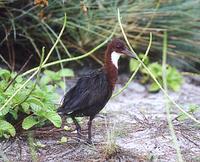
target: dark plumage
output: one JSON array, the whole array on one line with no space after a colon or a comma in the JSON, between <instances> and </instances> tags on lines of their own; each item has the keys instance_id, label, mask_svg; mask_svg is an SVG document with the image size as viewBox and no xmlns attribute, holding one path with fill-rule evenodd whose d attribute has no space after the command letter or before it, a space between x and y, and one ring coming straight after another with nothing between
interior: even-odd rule
<instances>
[{"instance_id":1,"label":"dark plumage","mask_svg":"<svg viewBox=\"0 0 200 162\"><path fill-rule=\"evenodd\" d=\"M101 109L99 111L99 107L103 108L112 94L112 89L109 85L106 74L105 75L104 69L100 69L100 70L92 72L87 75L80 78L75 86L68 91L64 97L63 104L64 107L59 111L65 114L71 113L72 116L92 116L98 113Z\"/></svg>"},{"instance_id":2,"label":"dark plumage","mask_svg":"<svg viewBox=\"0 0 200 162\"><path fill-rule=\"evenodd\" d=\"M99 113L104 107L112 95L113 90L117 79L118 71L116 63L121 55L127 55L133 57L132 53L128 51L126 47L124 42L119 39L115 39L108 44L107 49L105 53L105 63L104 67L100 69L82 77L77 81L76 85L69 90L65 95L62 105L57 111L61 114L70 115L74 122L76 126L77 132L80 137L81 133L81 128L77 121L74 117L81 116L89 116L90 118L88 124L88 138L91 143L91 130L92 120L94 119L95 115Z\"/></svg>"}]
</instances>

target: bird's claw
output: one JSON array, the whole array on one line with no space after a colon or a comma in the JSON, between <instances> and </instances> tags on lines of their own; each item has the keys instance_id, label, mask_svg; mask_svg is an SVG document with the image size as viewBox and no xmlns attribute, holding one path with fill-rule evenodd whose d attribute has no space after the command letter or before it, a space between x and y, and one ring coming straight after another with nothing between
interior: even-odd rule
<instances>
[{"instance_id":1,"label":"bird's claw","mask_svg":"<svg viewBox=\"0 0 200 162\"><path fill-rule=\"evenodd\" d=\"M93 143L91 139L87 139L87 144L92 145Z\"/></svg>"}]
</instances>

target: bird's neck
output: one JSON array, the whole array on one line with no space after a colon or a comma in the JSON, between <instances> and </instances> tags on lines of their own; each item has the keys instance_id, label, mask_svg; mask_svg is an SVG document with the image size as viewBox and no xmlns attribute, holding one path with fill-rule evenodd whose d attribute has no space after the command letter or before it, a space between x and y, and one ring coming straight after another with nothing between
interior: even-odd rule
<instances>
[{"instance_id":1,"label":"bird's neck","mask_svg":"<svg viewBox=\"0 0 200 162\"><path fill-rule=\"evenodd\" d=\"M106 51L105 54L105 61L104 68L108 78L108 80L112 88L113 90L114 88L117 80L118 74L118 61L120 57L120 54L114 51L113 52L109 46L108 46Z\"/></svg>"}]
</instances>

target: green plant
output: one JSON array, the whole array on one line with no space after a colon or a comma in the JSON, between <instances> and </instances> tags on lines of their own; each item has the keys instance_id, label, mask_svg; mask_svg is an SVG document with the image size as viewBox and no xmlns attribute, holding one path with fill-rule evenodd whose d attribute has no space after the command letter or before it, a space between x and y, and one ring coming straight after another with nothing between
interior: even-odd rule
<instances>
[{"instance_id":1,"label":"green plant","mask_svg":"<svg viewBox=\"0 0 200 162\"><path fill-rule=\"evenodd\" d=\"M40 87L39 83L41 70L48 60L59 41L64 31L66 24L66 14L65 14L63 26L55 42L44 59L45 52L44 47L42 49L41 60L39 65L33 74L27 78L23 78L21 74L21 69L17 75L15 75L7 70L3 70L1 78L2 84L5 84L1 87L2 89L0 91L3 99L0 105L0 110L1 114L0 119L4 122L1 122L3 127L6 123L6 130L1 128L1 136L7 138L15 135L16 131L14 127L15 125L17 129L22 122L22 128L27 129L32 127L37 124L43 124L45 120L49 120L57 127L61 127L61 117L57 114L55 104L56 95L55 90L55 86L49 85ZM63 75L63 71L62 71L60 75ZM14 129L15 132L11 131Z\"/></svg>"},{"instance_id":2,"label":"green plant","mask_svg":"<svg viewBox=\"0 0 200 162\"><path fill-rule=\"evenodd\" d=\"M115 128L115 124L114 123L113 127L109 128L108 127L106 128L107 132L107 137L106 144L103 150L104 150L103 152L106 159L110 159L111 157L116 155L119 150L119 148L116 143L116 140L117 136Z\"/></svg>"},{"instance_id":3,"label":"green plant","mask_svg":"<svg viewBox=\"0 0 200 162\"><path fill-rule=\"evenodd\" d=\"M172 139L174 146L175 150L176 148L177 159L179 162L183 162L183 157L182 157L180 145L179 145L175 130L174 131L174 126L172 122L170 108L170 101L167 97L166 95L164 96L165 102L165 107L167 118L168 125ZM166 65L167 59L167 52L168 38L168 34L166 30L164 33L163 45L163 49L162 66L162 77L163 89L165 90L166 94L168 93L167 76L167 63Z\"/></svg>"},{"instance_id":4,"label":"green plant","mask_svg":"<svg viewBox=\"0 0 200 162\"><path fill-rule=\"evenodd\" d=\"M115 32L115 29L112 33L106 40L90 51L82 56L60 60L53 62L45 64L49 57L59 40L63 32L66 21L64 21L63 27L55 43L40 66L26 72L20 75L16 78L4 93L5 88L8 84L8 81L13 79L16 75L16 73L11 73L10 71L3 69L0 70L0 118L2 122L2 125L0 125L0 137L4 137L8 138L16 134L15 125L12 123L13 119L15 123L19 119L18 115L27 115L25 119L23 119L22 124L23 129L29 129L35 125L39 125L43 124L47 120L49 120L57 127L61 125L61 120L56 111L56 106L58 95L55 90L59 87L62 87L62 84L60 80L63 76L73 76L73 71L69 69L63 69L56 72L45 70L45 73L41 75L41 80L39 75L37 75L36 83L33 78L40 70L42 68L53 65L63 62L71 61L81 59L91 54L96 50L106 44L108 40L112 37ZM14 104L15 98L18 98L18 103ZM31 76L27 79L27 74L31 74ZM6 117L9 116L9 118Z\"/></svg>"},{"instance_id":5,"label":"green plant","mask_svg":"<svg viewBox=\"0 0 200 162\"><path fill-rule=\"evenodd\" d=\"M59 142L58 140L58 143L63 144L67 142L68 140L68 138L63 136L63 138L62 136Z\"/></svg>"},{"instance_id":6,"label":"green plant","mask_svg":"<svg viewBox=\"0 0 200 162\"><path fill-rule=\"evenodd\" d=\"M16 131L15 128L15 124L18 120L21 115L24 114L24 118L22 122L22 129L29 129L35 125L38 125L44 123L44 121L49 120L58 128L61 124L61 120L60 116L56 113L56 104L59 98L59 94L55 90L60 87L62 88L64 83L61 80L62 77L71 77L74 75L72 69L62 69L57 72L54 72L49 70L45 70L41 77L38 81L38 83L35 83L35 80L31 80L26 87L25 87L20 91L14 97L0 113L0 137L4 136L4 137L8 138L10 136L15 136ZM10 71L4 69L0 69L0 106L4 105L6 98L9 98L16 90L18 88L26 81L26 77L18 76L5 92L5 88L10 80L12 80L16 74L15 72L11 73Z\"/></svg>"},{"instance_id":7,"label":"green plant","mask_svg":"<svg viewBox=\"0 0 200 162\"><path fill-rule=\"evenodd\" d=\"M46 84L51 83L53 85L59 85L64 91L65 85L64 81L62 81L62 78L65 77L73 77L74 75L74 74L73 70L72 70L68 68L62 68L62 69L56 72L50 70L46 70L45 69L44 74L41 79L39 83L41 84L39 85L48 85Z\"/></svg>"},{"instance_id":8,"label":"green plant","mask_svg":"<svg viewBox=\"0 0 200 162\"><path fill-rule=\"evenodd\" d=\"M181 74L176 68L169 65L167 65L166 74L166 76L167 84L170 89L174 91L178 91L180 88L183 81L182 75ZM143 84L149 83L150 81L150 87L149 85L148 90L151 92L155 92L159 90L160 89L159 87L153 80L145 68L143 67L144 68L140 68L139 72L141 75L141 77L140 82ZM147 65L147 66L155 77L159 82L161 85L162 83L162 65L157 62L150 63L148 56L144 61L144 64ZM136 69L139 64L139 63L137 60L133 59L131 59L129 64L130 70L131 72L136 70ZM143 58L144 55L143 54L139 54L139 58Z\"/></svg>"},{"instance_id":9,"label":"green plant","mask_svg":"<svg viewBox=\"0 0 200 162\"><path fill-rule=\"evenodd\" d=\"M164 94L167 99L177 108L191 119L197 123L200 123L200 121L193 116L188 113L178 104L168 95L167 91L163 88L159 82L152 73L149 69L143 62L144 61L140 59L133 49L130 43L129 42L123 27L121 22L121 18L119 8L118 11L118 19L119 25L125 40L132 53L134 53L137 59L140 63L147 71L151 77L156 83ZM162 49L165 50L166 50L166 46L165 48Z\"/></svg>"},{"instance_id":10,"label":"green plant","mask_svg":"<svg viewBox=\"0 0 200 162\"><path fill-rule=\"evenodd\" d=\"M200 106L195 104L190 104L188 108L188 113L193 114L197 112L200 112ZM175 118L179 120L182 121L188 119L188 116L181 112L180 112L178 116L178 117Z\"/></svg>"}]
</instances>

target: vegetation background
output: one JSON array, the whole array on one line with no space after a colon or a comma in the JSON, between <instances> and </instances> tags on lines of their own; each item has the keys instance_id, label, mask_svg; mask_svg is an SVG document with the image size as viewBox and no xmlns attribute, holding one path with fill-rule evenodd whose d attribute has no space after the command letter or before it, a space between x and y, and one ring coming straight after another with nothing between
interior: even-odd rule
<instances>
[{"instance_id":1,"label":"vegetation background","mask_svg":"<svg viewBox=\"0 0 200 162\"><path fill-rule=\"evenodd\" d=\"M70 78L74 77L74 71L80 74L84 73L89 69L97 68L103 65L103 55L107 41L113 36L125 39L119 24L119 14L117 10L119 7L121 20L128 40L138 55L147 67L143 66L139 70L141 61L131 60L128 65L126 60L121 61L120 71L124 73L133 72L139 69L138 73L139 82L148 86L149 92L157 92L161 89L165 94L170 102L174 103L179 108L183 109L167 96L167 90L166 83L170 90L179 91L183 81L183 75L199 75L200 68L200 0L112 0L108 1L104 0L33 0L0 0L0 58L1 63L0 67L0 137L8 139L20 134L26 130L45 126L49 121L56 127L61 127L61 118L56 111L59 104L60 90L64 93L68 87L66 87L66 78ZM190 115L199 110L199 106L194 105L185 113L179 114L183 119L190 118L197 122L196 118ZM179 147L177 145L175 136L173 138L179 161L182 159ZM34 152L34 147L31 143L29 148L33 148L32 160L36 156ZM150 32L153 36L153 41L149 37ZM173 137L173 125L170 130ZM149 44L150 51L146 50ZM30 134L30 144L32 139ZM150 69L151 74L147 69ZM165 78L163 74L166 73Z\"/></svg>"},{"instance_id":2,"label":"vegetation background","mask_svg":"<svg viewBox=\"0 0 200 162\"><path fill-rule=\"evenodd\" d=\"M53 1L41 0L14 0L0 1L0 16L1 25L0 29L1 37L1 53L14 69L15 62L23 62L22 59L27 59L30 54L34 54L34 61L38 63L41 56L41 49L44 45L47 51L51 48L54 43L63 23L63 14L67 13L67 24L65 32L63 34L62 39L51 56L51 60L59 59L84 54L89 49L93 48L108 37L117 23L117 9L119 6L127 36L137 51L144 52L148 44L149 33L152 32L154 37L151 49L151 55L154 59L159 58L162 50L163 31L168 30L168 46L169 62L174 65L192 71L198 72L200 54L199 37L199 28L200 24L199 17L199 0L194 0L190 1L184 0L151 0L147 1L135 0L126 0L122 1L118 0L104 1L105 0L95 1L81 1L77 0L61 1L51 0ZM90 58L96 62L102 61L102 50L97 52L101 56L90 56ZM122 37L119 27L114 36Z\"/></svg>"}]
</instances>

